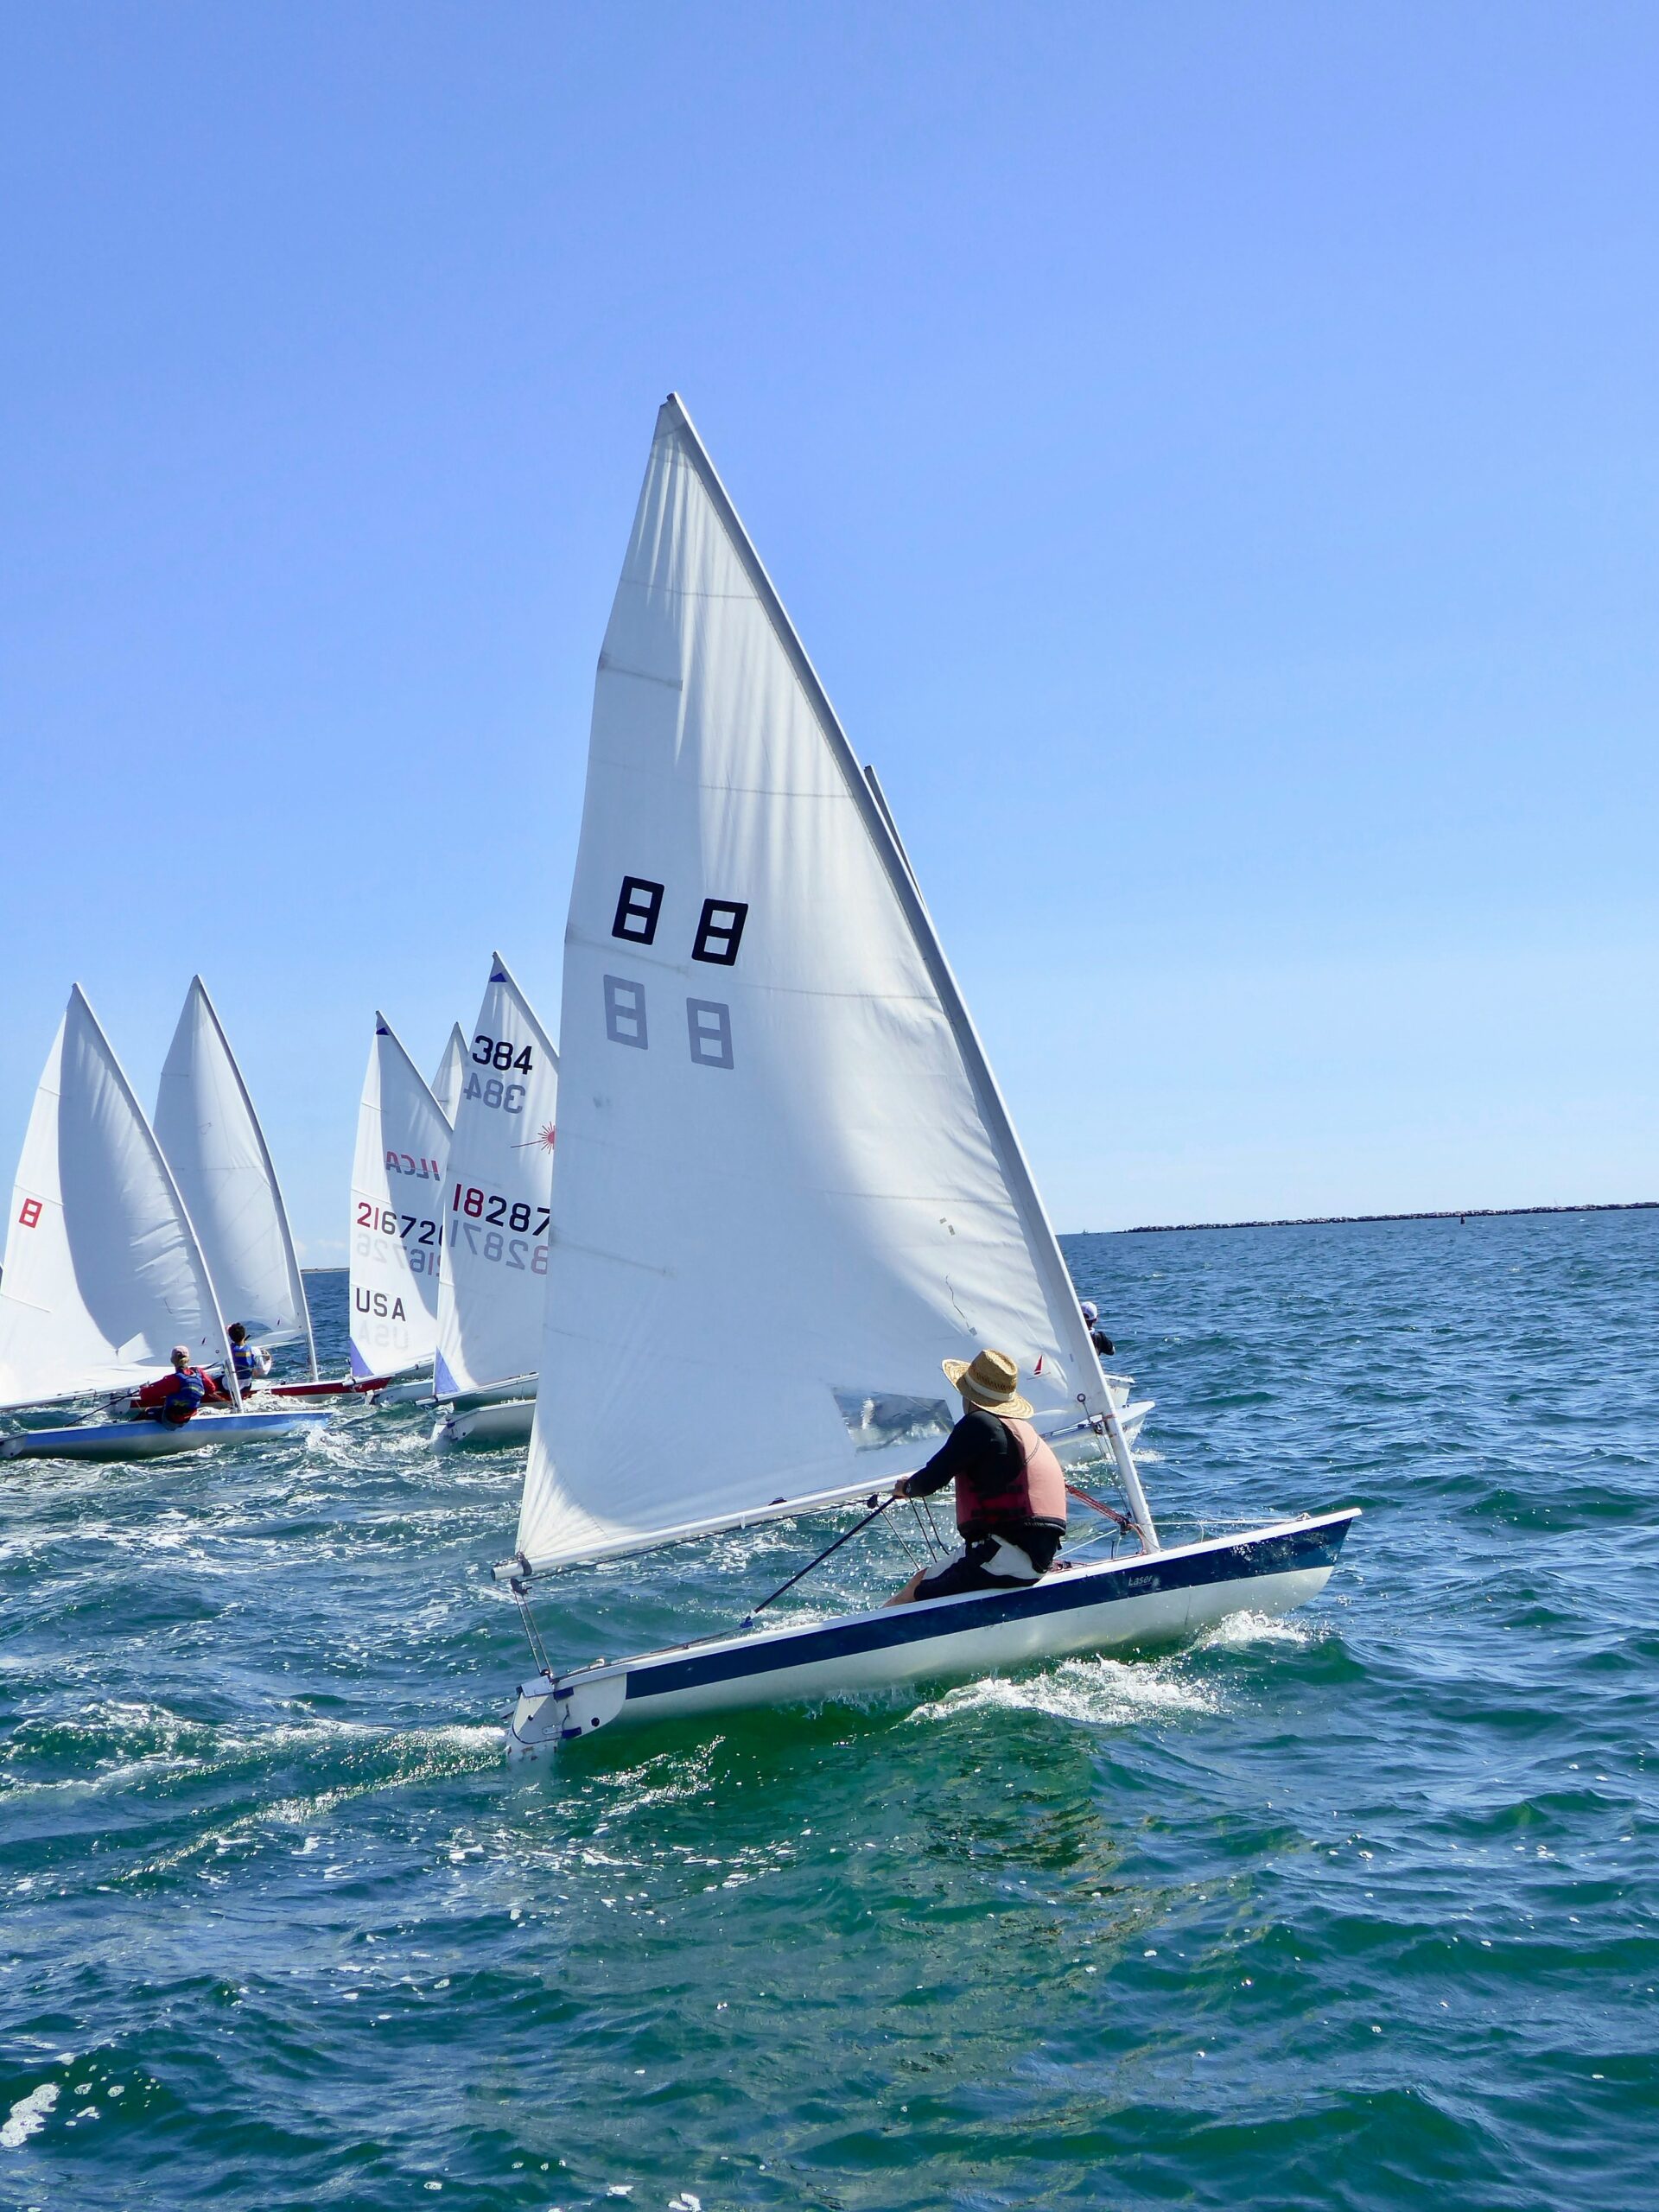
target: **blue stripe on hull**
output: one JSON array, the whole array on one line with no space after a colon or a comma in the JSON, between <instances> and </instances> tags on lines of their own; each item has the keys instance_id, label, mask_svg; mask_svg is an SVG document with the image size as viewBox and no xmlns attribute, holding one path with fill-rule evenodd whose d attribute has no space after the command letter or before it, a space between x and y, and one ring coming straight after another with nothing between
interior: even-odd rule
<instances>
[{"instance_id":1,"label":"blue stripe on hull","mask_svg":"<svg viewBox=\"0 0 1659 2212\"><path fill-rule=\"evenodd\" d=\"M959 1635L966 1627L987 1627L1206 1585L1333 1566L1351 1522L1344 1520L1166 1560L1155 1554L1111 1575L1060 1573L1026 1589L902 1606L877 1616L791 1636L785 1646L778 1637L756 1638L750 1645L636 1667L628 1674L625 1695L630 1702L874 1650Z\"/></svg>"}]
</instances>

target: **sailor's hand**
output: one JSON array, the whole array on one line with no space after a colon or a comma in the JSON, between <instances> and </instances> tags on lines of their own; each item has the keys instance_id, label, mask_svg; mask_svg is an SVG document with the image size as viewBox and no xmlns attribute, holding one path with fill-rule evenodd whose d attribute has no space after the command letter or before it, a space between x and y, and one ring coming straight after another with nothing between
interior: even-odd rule
<instances>
[{"instance_id":1,"label":"sailor's hand","mask_svg":"<svg viewBox=\"0 0 1659 2212\"><path fill-rule=\"evenodd\" d=\"M900 1477L894 1482L893 1494L895 1498L903 1498L909 1496L909 1478Z\"/></svg>"}]
</instances>

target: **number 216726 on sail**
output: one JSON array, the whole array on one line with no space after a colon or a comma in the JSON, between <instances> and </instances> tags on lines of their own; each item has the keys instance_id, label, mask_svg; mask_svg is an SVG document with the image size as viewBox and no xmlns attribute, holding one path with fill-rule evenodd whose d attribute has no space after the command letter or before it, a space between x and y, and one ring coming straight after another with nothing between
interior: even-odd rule
<instances>
[{"instance_id":1,"label":"number 216726 on sail","mask_svg":"<svg viewBox=\"0 0 1659 2212\"><path fill-rule=\"evenodd\" d=\"M381 1266L387 1262L385 1249L375 1243L375 1235L397 1237L402 1242L410 1273L435 1274L438 1271L438 1249L442 1243L442 1226L436 1222L419 1215L402 1214L359 1199L356 1206L357 1253L359 1259L373 1259Z\"/></svg>"}]
</instances>

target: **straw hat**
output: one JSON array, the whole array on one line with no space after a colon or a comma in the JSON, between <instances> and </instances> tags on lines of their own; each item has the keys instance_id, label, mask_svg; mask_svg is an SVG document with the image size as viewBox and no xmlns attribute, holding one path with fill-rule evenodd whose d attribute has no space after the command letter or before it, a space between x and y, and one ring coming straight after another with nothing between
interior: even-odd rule
<instances>
[{"instance_id":1,"label":"straw hat","mask_svg":"<svg viewBox=\"0 0 1659 2212\"><path fill-rule=\"evenodd\" d=\"M1032 1404L1017 1392L1018 1364L1006 1353L988 1348L979 1352L971 1363L948 1358L941 1362L944 1372L969 1406L1012 1419L1030 1418L1033 1410Z\"/></svg>"}]
</instances>

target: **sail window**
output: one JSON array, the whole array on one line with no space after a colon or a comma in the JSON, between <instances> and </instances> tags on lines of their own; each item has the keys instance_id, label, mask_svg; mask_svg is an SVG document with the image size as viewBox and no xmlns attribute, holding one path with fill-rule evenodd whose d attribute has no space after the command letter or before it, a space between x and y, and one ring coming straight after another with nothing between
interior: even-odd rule
<instances>
[{"instance_id":1,"label":"sail window","mask_svg":"<svg viewBox=\"0 0 1659 2212\"><path fill-rule=\"evenodd\" d=\"M612 929L613 938L649 946L653 944L664 893L664 884L630 875L624 876Z\"/></svg>"},{"instance_id":2,"label":"sail window","mask_svg":"<svg viewBox=\"0 0 1659 2212\"><path fill-rule=\"evenodd\" d=\"M644 986L634 981L607 975L603 977L607 1037L614 1043L646 1050L648 1043Z\"/></svg>"},{"instance_id":3,"label":"sail window","mask_svg":"<svg viewBox=\"0 0 1659 2212\"><path fill-rule=\"evenodd\" d=\"M690 1053L694 1064L730 1070L734 1065L730 1009L725 1003L688 998L686 1005Z\"/></svg>"},{"instance_id":4,"label":"sail window","mask_svg":"<svg viewBox=\"0 0 1659 2212\"><path fill-rule=\"evenodd\" d=\"M691 957L697 961L730 966L734 965L749 907L746 902L727 901L709 898L704 902Z\"/></svg>"},{"instance_id":5,"label":"sail window","mask_svg":"<svg viewBox=\"0 0 1659 2212\"><path fill-rule=\"evenodd\" d=\"M881 1451L899 1444L912 1444L925 1448L951 1430L954 1418L945 1402L893 1392L836 1389L832 1395L856 1451Z\"/></svg>"}]
</instances>

